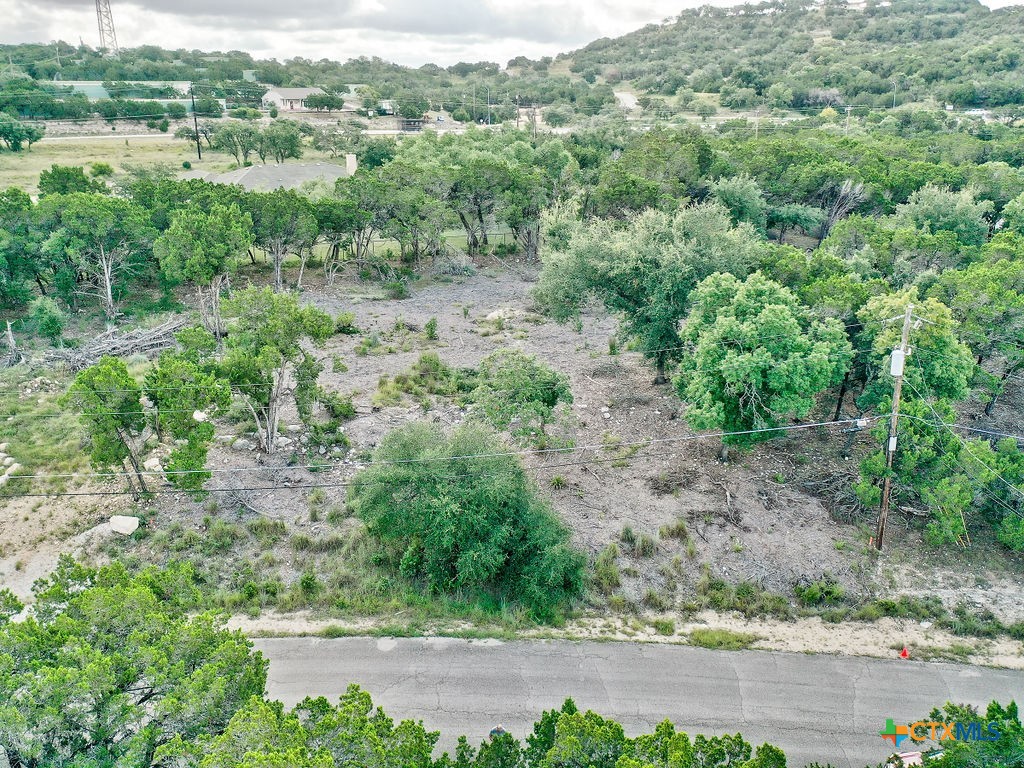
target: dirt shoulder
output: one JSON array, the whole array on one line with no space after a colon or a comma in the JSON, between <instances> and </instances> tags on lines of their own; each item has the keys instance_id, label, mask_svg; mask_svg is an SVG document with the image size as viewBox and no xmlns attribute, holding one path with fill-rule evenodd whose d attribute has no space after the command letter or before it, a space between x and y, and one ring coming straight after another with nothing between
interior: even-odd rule
<instances>
[{"instance_id":1,"label":"dirt shoulder","mask_svg":"<svg viewBox=\"0 0 1024 768\"><path fill-rule=\"evenodd\" d=\"M694 630L717 630L754 637L744 647L768 651L898 659L900 651L906 646L912 660L941 661L1024 670L1024 643L1007 638L987 639L958 637L927 622L887 618L871 623L850 621L829 624L816 617L785 621L770 619L746 619L738 615L704 611L688 620L664 614L629 617L588 617L575 620L559 628L540 628L516 633L516 639L555 639L687 644L702 644L690 638ZM429 636L454 636L487 637L489 632L468 625L424 626L419 631L399 632L392 620L366 619L343 621L317 618L307 611L293 614L267 613L257 617L233 615L227 624L251 637L326 636L386 636L390 633Z\"/></svg>"}]
</instances>

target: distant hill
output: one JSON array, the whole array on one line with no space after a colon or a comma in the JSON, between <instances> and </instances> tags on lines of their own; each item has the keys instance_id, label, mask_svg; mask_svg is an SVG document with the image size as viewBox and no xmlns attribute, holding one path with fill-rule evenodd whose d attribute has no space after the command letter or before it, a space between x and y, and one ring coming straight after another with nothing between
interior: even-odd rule
<instances>
[{"instance_id":1,"label":"distant hill","mask_svg":"<svg viewBox=\"0 0 1024 768\"><path fill-rule=\"evenodd\" d=\"M686 11L664 24L653 24L616 39L600 39L575 52L534 60L518 56L503 67L495 62L460 63L444 68L430 64L411 69L376 57L337 62L296 57L285 62L258 60L243 52L172 51L153 46L123 49L118 59L86 46L65 43L0 45L0 59L9 62L0 75L0 109L35 119L74 117L89 110L60 87L63 80L101 80L123 95L140 81L195 81L198 94L226 100L232 105L257 105L265 88L251 81L277 86L319 86L330 92L349 93L356 83L367 108L383 99L424 101L433 108L450 110L461 121L514 120L517 106L558 105L567 121L575 114L592 115L615 104L612 89L624 81L640 94L642 107L687 108L705 98L740 111L762 105L796 110L848 105L876 107L933 99L967 109L1024 105L1024 5L992 11L975 0L872 0L859 3L829 0L819 3L772 1L726 9L707 6Z\"/></svg>"},{"instance_id":2,"label":"distant hill","mask_svg":"<svg viewBox=\"0 0 1024 768\"><path fill-rule=\"evenodd\" d=\"M897 103L931 98L961 107L992 107L1024 104L1024 5L992 11L975 0L870 0L858 3L829 0L819 3L773 1L724 9L707 6L683 12L666 24L652 24L617 39L600 39L560 59L568 59L570 70L590 81L630 81L637 90L664 96L689 95L687 91L720 93L723 105L741 108L767 102L796 108L828 104L891 105L895 86Z\"/></svg>"}]
</instances>

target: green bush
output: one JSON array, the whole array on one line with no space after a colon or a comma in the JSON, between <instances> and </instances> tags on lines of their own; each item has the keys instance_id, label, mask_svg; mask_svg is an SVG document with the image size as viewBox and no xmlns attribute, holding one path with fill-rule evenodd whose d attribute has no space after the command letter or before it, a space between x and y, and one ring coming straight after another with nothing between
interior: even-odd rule
<instances>
[{"instance_id":1,"label":"green bush","mask_svg":"<svg viewBox=\"0 0 1024 768\"><path fill-rule=\"evenodd\" d=\"M401 280L394 280L384 283L383 288L388 299L399 300L409 298L411 294L406 282Z\"/></svg>"},{"instance_id":2,"label":"green bush","mask_svg":"<svg viewBox=\"0 0 1024 768\"><path fill-rule=\"evenodd\" d=\"M435 340L439 337L437 331L438 325L437 318L431 317L426 323L424 327L425 335L428 340Z\"/></svg>"},{"instance_id":3,"label":"green bush","mask_svg":"<svg viewBox=\"0 0 1024 768\"><path fill-rule=\"evenodd\" d=\"M844 592L842 587L829 575L825 575L821 579L805 584L799 584L794 587L794 591L799 601L805 606L815 606L823 604L831 605L840 601L843 597Z\"/></svg>"},{"instance_id":4,"label":"green bush","mask_svg":"<svg viewBox=\"0 0 1024 768\"><path fill-rule=\"evenodd\" d=\"M689 636L689 644L705 648L721 650L743 650L748 648L759 639L756 635L723 629L698 628L692 631Z\"/></svg>"},{"instance_id":5,"label":"green bush","mask_svg":"<svg viewBox=\"0 0 1024 768\"><path fill-rule=\"evenodd\" d=\"M429 591L448 593L473 593L523 605L537 619L553 620L570 601L582 595L584 558L570 546L567 532L547 504L534 492L517 457L507 455L507 449L491 432L476 426L464 426L446 434L433 425L414 423L390 433L373 454L373 463L355 476L350 491L350 503L371 534L406 564L405 571L423 580Z\"/></svg>"},{"instance_id":6,"label":"green bush","mask_svg":"<svg viewBox=\"0 0 1024 768\"><path fill-rule=\"evenodd\" d=\"M543 432L556 406L561 403L573 403L567 377L531 356L517 350L503 349L488 355L481 362L475 388L470 397L478 414L496 428L507 429L517 419L516 435L525 435Z\"/></svg>"},{"instance_id":7,"label":"green bush","mask_svg":"<svg viewBox=\"0 0 1024 768\"><path fill-rule=\"evenodd\" d=\"M55 345L59 343L63 334L67 317L52 298L44 296L39 296L32 301L29 306L30 317L38 333Z\"/></svg>"},{"instance_id":8,"label":"green bush","mask_svg":"<svg viewBox=\"0 0 1024 768\"><path fill-rule=\"evenodd\" d=\"M601 551L596 560L594 570L594 581L600 592L609 596L621 583L620 573L616 560L619 555L619 550L615 543L610 543Z\"/></svg>"}]
</instances>

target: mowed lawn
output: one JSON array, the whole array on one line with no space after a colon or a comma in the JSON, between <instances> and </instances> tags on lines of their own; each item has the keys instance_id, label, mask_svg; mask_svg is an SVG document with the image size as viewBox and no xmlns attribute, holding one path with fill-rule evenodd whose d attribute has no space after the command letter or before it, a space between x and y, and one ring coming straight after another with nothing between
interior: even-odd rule
<instances>
[{"instance_id":1,"label":"mowed lawn","mask_svg":"<svg viewBox=\"0 0 1024 768\"><path fill-rule=\"evenodd\" d=\"M0 190L14 186L36 195L39 173L54 164L86 166L93 162L104 162L113 166L116 172L121 172L126 165L132 166L162 164L181 170L183 161L189 161L195 169L221 172L227 170L233 159L222 153L208 153L204 147L204 160L197 161L195 147L186 141L163 135L129 138L112 133L110 137L78 137L66 139L44 139L27 150L18 153L0 152Z\"/></svg>"}]
</instances>

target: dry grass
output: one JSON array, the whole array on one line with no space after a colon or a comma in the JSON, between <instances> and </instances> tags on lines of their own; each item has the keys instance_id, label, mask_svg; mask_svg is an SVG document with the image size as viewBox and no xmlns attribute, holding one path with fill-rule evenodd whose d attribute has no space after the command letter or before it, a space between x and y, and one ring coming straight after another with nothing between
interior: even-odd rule
<instances>
[{"instance_id":1,"label":"dry grass","mask_svg":"<svg viewBox=\"0 0 1024 768\"><path fill-rule=\"evenodd\" d=\"M169 135L148 136L144 138L123 138L122 134L135 133L132 126L119 126L117 132L111 132L111 137L77 137L73 139L45 139L28 150L17 153L0 152L0 190L15 186L35 195L38 191L37 185L40 172L54 164L80 166L95 162L104 162L113 166L120 173L126 165L140 165L169 164L180 170L184 161L189 160L195 169L220 172L226 170L233 161L231 157L222 153L207 153L205 146L203 161L197 161L194 147L185 141L176 139Z\"/></svg>"}]
</instances>

